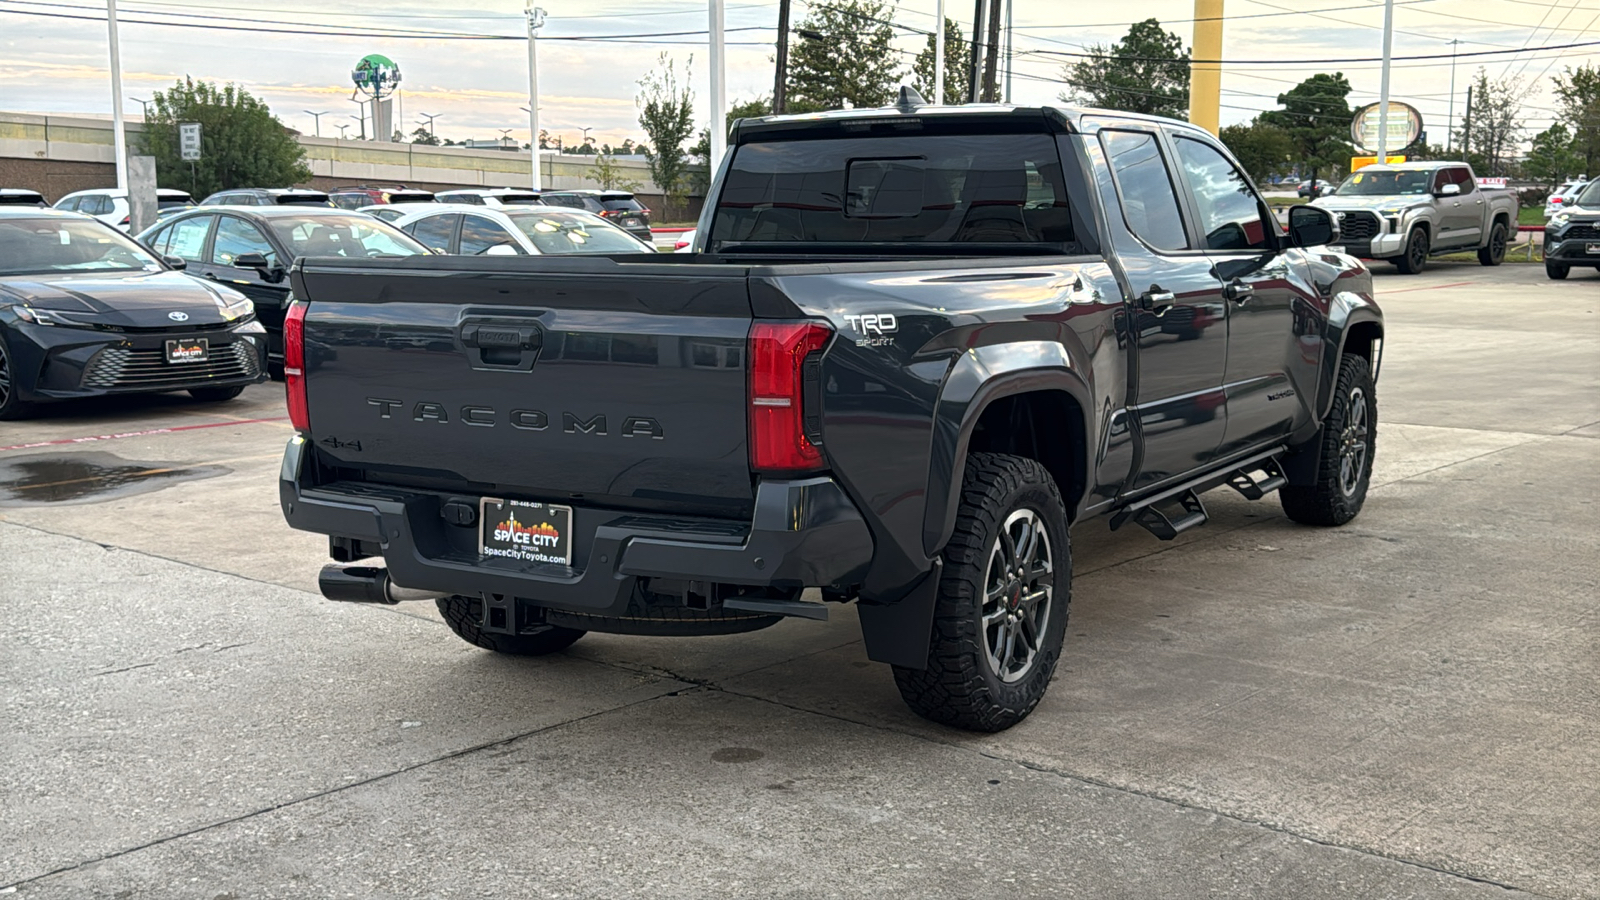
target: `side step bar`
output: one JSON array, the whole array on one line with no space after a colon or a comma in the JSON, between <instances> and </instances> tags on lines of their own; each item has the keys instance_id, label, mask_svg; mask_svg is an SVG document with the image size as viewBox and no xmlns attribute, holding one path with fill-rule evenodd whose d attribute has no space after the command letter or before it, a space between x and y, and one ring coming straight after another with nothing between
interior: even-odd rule
<instances>
[{"instance_id":1,"label":"side step bar","mask_svg":"<svg viewBox=\"0 0 1600 900\"><path fill-rule=\"evenodd\" d=\"M1287 483L1279 459L1286 449L1281 446L1248 457L1143 499L1135 501L1114 514L1110 522L1111 529L1116 530L1131 520L1164 541L1174 540L1180 533L1207 523L1209 516L1198 494L1226 483L1247 499L1258 500ZM1261 473L1259 480L1253 475L1255 471Z\"/></svg>"}]
</instances>

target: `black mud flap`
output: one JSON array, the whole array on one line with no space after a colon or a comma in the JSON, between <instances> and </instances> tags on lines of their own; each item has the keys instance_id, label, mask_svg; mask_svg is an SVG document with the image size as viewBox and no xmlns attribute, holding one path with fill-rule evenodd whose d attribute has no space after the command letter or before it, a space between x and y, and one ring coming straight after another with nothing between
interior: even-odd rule
<instances>
[{"instance_id":1,"label":"black mud flap","mask_svg":"<svg viewBox=\"0 0 1600 900\"><path fill-rule=\"evenodd\" d=\"M868 659L901 667L922 670L927 666L935 607L942 569L942 557L936 557L930 571L900 599L890 602L858 601L858 612Z\"/></svg>"}]
</instances>

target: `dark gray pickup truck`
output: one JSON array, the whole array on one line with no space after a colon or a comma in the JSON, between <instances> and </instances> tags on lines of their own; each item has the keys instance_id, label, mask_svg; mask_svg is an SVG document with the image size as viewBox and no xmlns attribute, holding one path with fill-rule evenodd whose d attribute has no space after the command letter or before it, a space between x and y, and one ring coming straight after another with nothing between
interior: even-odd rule
<instances>
[{"instance_id":1,"label":"dark gray pickup truck","mask_svg":"<svg viewBox=\"0 0 1600 900\"><path fill-rule=\"evenodd\" d=\"M1179 122L1085 109L920 106L908 91L896 108L741 121L710 193L694 254L517 258L303 259L291 273L295 298L285 325L289 407L297 430L282 465L281 504L290 525L332 538L321 588L332 599L380 602L431 598L460 637L496 652L545 655L591 631L689 636L754 631L790 617L826 619L831 604L856 601L868 657L891 664L903 697L921 716L969 729L1000 730L1022 720L1042 697L1062 651L1070 591L1069 526L1100 516L1168 539L1207 520L1201 492L1225 485L1252 499L1276 490L1292 520L1338 526L1360 511L1372 468L1382 323L1363 264L1323 246L1338 239L1330 213L1297 206L1285 233L1225 149L1204 131Z\"/></svg>"}]
</instances>

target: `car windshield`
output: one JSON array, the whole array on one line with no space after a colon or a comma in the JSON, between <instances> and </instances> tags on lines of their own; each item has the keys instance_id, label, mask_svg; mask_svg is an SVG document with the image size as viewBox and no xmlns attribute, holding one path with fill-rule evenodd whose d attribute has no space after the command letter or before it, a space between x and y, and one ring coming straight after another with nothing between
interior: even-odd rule
<instances>
[{"instance_id":1,"label":"car windshield","mask_svg":"<svg viewBox=\"0 0 1600 900\"><path fill-rule=\"evenodd\" d=\"M1600 208L1600 180L1589 183L1578 192L1573 200L1569 205L1593 209Z\"/></svg>"},{"instance_id":2,"label":"car windshield","mask_svg":"<svg viewBox=\"0 0 1600 900\"><path fill-rule=\"evenodd\" d=\"M270 226L279 239L288 246L293 257L314 256L371 257L421 255L429 252L424 246L386 223L364 215L330 215L326 216L273 216L268 219Z\"/></svg>"},{"instance_id":3,"label":"car windshield","mask_svg":"<svg viewBox=\"0 0 1600 900\"><path fill-rule=\"evenodd\" d=\"M78 219L0 219L0 275L97 271L162 271L164 267L157 258L123 234L98 222Z\"/></svg>"},{"instance_id":4,"label":"car windshield","mask_svg":"<svg viewBox=\"0 0 1600 900\"><path fill-rule=\"evenodd\" d=\"M521 232L526 235L543 254L647 252L640 242L620 229L605 222L588 216L535 214L511 214L511 219Z\"/></svg>"},{"instance_id":5,"label":"car windshield","mask_svg":"<svg viewBox=\"0 0 1600 900\"><path fill-rule=\"evenodd\" d=\"M1408 170L1404 171L1359 171L1346 178L1336 191L1339 196L1380 196L1429 194L1435 172L1427 170Z\"/></svg>"}]
</instances>

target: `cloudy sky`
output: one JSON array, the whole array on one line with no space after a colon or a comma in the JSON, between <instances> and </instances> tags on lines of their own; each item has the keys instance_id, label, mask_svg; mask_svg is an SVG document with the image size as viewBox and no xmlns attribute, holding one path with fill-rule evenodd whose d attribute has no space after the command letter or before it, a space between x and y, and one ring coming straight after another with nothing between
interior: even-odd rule
<instances>
[{"instance_id":1,"label":"cloudy sky","mask_svg":"<svg viewBox=\"0 0 1600 900\"><path fill-rule=\"evenodd\" d=\"M349 70L363 54L378 52L393 58L404 72L403 113L408 133L423 113L435 113L440 136L489 139L505 128L526 141L526 43L519 40L445 40L436 33L515 36L524 33L520 4L506 0L389 0L382 13L306 0L251 5L212 0L120 0L124 87L128 98L147 97L183 76L238 83L266 100L285 123L311 133L314 119L304 111L326 111L321 132L332 137L339 122L355 127ZM549 15L540 45L541 107L544 127L574 142L586 126L602 142L640 137L635 100L638 80L664 51L691 70L703 121L706 90L705 4L684 0L540 0ZM1523 111L1530 134L1548 126L1555 114L1549 82L1566 67L1600 60L1600 2L1589 0L1396 0L1395 56L1459 53L1457 97L1480 65L1493 77L1518 75L1529 88ZM1380 68L1373 62L1300 62L1375 57L1381 53L1382 2L1371 0L1227 0L1224 59L1240 61L1224 70L1223 123L1246 120L1303 77L1321 71L1342 71L1355 87L1352 104L1376 100ZM92 0L0 0L0 111L109 115L105 6ZM1013 0L1016 25L1013 101L1024 104L1054 101L1065 54L1120 37L1133 19L1155 17L1189 43L1193 2L1170 0L1089 3L1078 0ZM777 0L727 0L729 102L770 94ZM1450 97L1451 64L1447 59L1395 63L1392 94L1421 108L1432 140L1441 143ZM904 0L894 10L906 67L935 20L936 0ZM1473 57L1468 54L1582 43L1598 46ZM971 17L969 0L947 0L952 17ZM797 23L811 9L808 0L793 0ZM234 30L242 25L293 33L273 34ZM136 116L141 106L129 98L127 111ZM566 40L609 36L625 40ZM397 38L399 32L435 32Z\"/></svg>"}]
</instances>

